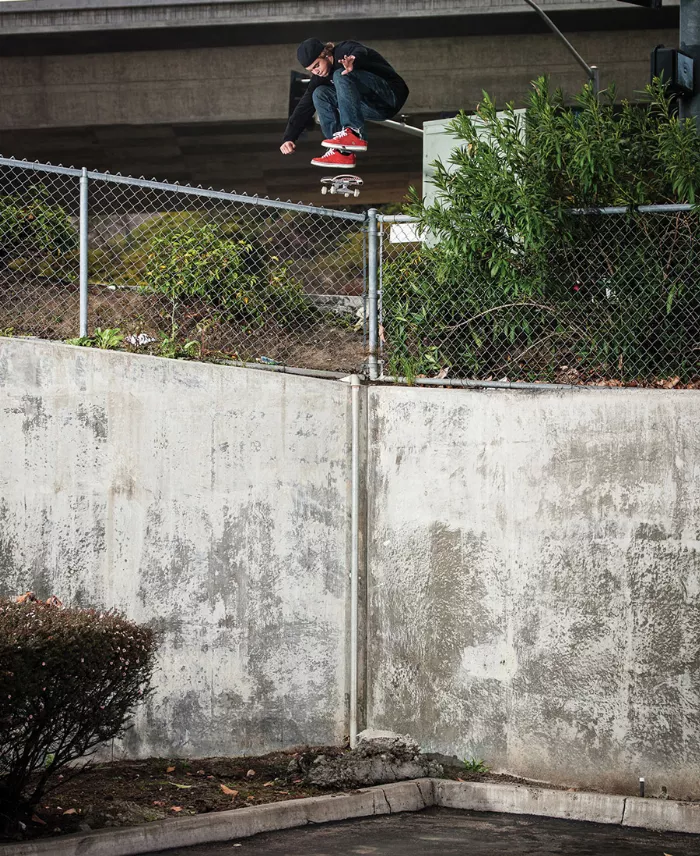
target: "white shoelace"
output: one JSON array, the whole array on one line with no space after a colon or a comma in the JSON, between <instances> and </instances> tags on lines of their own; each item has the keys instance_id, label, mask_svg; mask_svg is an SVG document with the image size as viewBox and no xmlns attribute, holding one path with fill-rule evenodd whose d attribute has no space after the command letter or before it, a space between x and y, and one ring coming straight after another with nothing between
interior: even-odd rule
<instances>
[{"instance_id":1,"label":"white shoelace","mask_svg":"<svg viewBox=\"0 0 700 856\"><path fill-rule=\"evenodd\" d=\"M339 138L345 135L348 131L359 137L358 132L351 128L347 128L336 132L333 134L333 138Z\"/></svg>"},{"instance_id":2,"label":"white shoelace","mask_svg":"<svg viewBox=\"0 0 700 856\"><path fill-rule=\"evenodd\" d=\"M320 159L324 159L332 157L333 155L338 153L343 155L344 156L348 156L341 152L340 152L336 149L328 149L325 154Z\"/></svg>"}]
</instances>

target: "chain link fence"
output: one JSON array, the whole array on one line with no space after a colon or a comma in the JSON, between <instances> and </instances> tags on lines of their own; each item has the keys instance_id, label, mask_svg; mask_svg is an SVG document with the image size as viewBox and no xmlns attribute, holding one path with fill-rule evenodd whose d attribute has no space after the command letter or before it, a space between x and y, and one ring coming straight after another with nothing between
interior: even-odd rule
<instances>
[{"instance_id":1,"label":"chain link fence","mask_svg":"<svg viewBox=\"0 0 700 856\"><path fill-rule=\"evenodd\" d=\"M72 341L104 347L120 347L168 356L208 357L346 372L361 370L367 350L366 297L366 239L365 215L47 165L0 159L0 332Z\"/></svg>"},{"instance_id":2,"label":"chain link fence","mask_svg":"<svg viewBox=\"0 0 700 856\"><path fill-rule=\"evenodd\" d=\"M648 206L631 213L623 209L571 212L556 233L540 246L526 247L514 236L506 270L489 270L483 259L463 258L450 262L440 243L419 234L411 217L356 213L0 158L0 334L29 336L178 357L221 359L348 373L367 370L371 379L470 379L476 381L623 385L700 385L700 253L697 248L698 212L689 206Z\"/></svg>"},{"instance_id":3,"label":"chain link fence","mask_svg":"<svg viewBox=\"0 0 700 856\"><path fill-rule=\"evenodd\" d=\"M700 381L700 251L697 239L700 214L689 206L648 206L632 212L623 209L571 212L558 232L541 247L525 247L514 236L508 270L489 270L483 259L462 258L458 264L448 263L439 243L421 239L411 218L382 218L380 236L380 359L385 375L401 377L443 377L512 382L597 383L604 385L697 385Z\"/></svg>"}]
</instances>

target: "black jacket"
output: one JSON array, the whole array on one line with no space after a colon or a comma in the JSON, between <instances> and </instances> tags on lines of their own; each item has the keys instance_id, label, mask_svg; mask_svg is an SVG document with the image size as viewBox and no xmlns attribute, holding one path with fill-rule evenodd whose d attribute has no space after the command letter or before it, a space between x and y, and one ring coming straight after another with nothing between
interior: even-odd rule
<instances>
[{"instance_id":1,"label":"black jacket","mask_svg":"<svg viewBox=\"0 0 700 856\"><path fill-rule=\"evenodd\" d=\"M385 79L397 97L396 113L400 110L409 94L408 86L388 62L376 51L357 42L349 40L336 45L333 52L333 68L328 77L312 76L306 90L289 119L284 136L283 141L296 141L314 114L313 91L319 86L328 85L332 86L332 72L343 68L339 60L350 55L355 57L354 68L371 72Z\"/></svg>"}]
</instances>

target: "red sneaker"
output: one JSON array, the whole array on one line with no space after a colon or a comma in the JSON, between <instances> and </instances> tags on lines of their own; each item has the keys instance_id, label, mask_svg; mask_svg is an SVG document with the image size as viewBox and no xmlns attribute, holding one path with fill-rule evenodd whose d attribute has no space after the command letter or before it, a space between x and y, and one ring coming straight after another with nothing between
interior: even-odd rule
<instances>
[{"instance_id":1,"label":"red sneaker","mask_svg":"<svg viewBox=\"0 0 700 856\"><path fill-rule=\"evenodd\" d=\"M324 155L311 160L311 164L316 166L336 168L339 167L354 167L356 163L356 158L354 154L350 153L345 154L335 149L328 149Z\"/></svg>"},{"instance_id":2,"label":"red sneaker","mask_svg":"<svg viewBox=\"0 0 700 856\"><path fill-rule=\"evenodd\" d=\"M344 149L348 151L367 151L367 142L359 137L352 128L347 128L334 134L332 138L323 141L322 145L328 148L333 148Z\"/></svg>"}]
</instances>

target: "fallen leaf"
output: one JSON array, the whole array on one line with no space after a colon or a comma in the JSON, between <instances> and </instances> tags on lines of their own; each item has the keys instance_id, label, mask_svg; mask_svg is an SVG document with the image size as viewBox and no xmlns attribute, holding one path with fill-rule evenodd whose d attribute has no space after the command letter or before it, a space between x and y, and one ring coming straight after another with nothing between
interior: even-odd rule
<instances>
[{"instance_id":1,"label":"fallen leaf","mask_svg":"<svg viewBox=\"0 0 700 856\"><path fill-rule=\"evenodd\" d=\"M190 789L194 786L172 782L171 784L175 787L181 789Z\"/></svg>"},{"instance_id":2,"label":"fallen leaf","mask_svg":"<svg viewBox=\"0 0 700 856\"><path fill-rule=\"evenodd\" d=\"M230 788L223 784L221 784L220 787L223 793L230 796L234 797L238 795L238 791Z\"/></svg>"},{"instance_id":3,"label":"fallen leaf","mask_svg":"<svg viewBox=\"0 0 700 856\"><path fill-rule=\"evenodd\" d=\"M195 773L198 775L205 775L205 771L203 770L199 770Z\"/></svg>"},{"instance_id":4,"label":"fallen leaf","mask_svg":"<svg viewBox=\"0 0 700 856\"><path fill-rule=\"evenodd\" d=\"M171 766L166 769L166 773L171 773L175 770L175 766Z\"/></svg>"},{"instance_id":5,"label":"fallen leaf","mask_svg":"<svg viewBox=\"0 0 700 856\"><path fill-rule=\"evenodd\" d=\"M283 791L278 790L278 791L274 792L280 795L289 795L289 791Z\"/></svg>"},{"instance_id":6,"label":"fallen leaf","mask_svg":"<svg viewBox=\"0 0 700 856\"><path fill-rule=\"evenodd\" d=\"M465 780L459 777L457 777L457 781L462 782L466 781Z\"/></svg>"},{"instance_id":7,"label":"fallen leaf","mask_svg":"<svg viewBox=\"0 0 700 856\"><path fill-rule=\"evenodd\" d=\"M302 779L297 779L293 780L293 783L297 784L302 782Z\"/></svg>"},{"instance_id":8,"label":"fallen leaf","mask_svg":"<svg viewBox=\"0 0 700 856\"><path fill-rule=\"evenodd\" d=\"M213 775L207 775L206 779L213 780L215 777Z\"/></svg>"},{"instance_id":9,"label":"fallen leaf","mask_svg":"<svg viewBox=\"0 0 700 856\"><path fill-rule=\"evenodd\" d=\"M159 800L155 800L157 801L153 801L153 805L162 807L165 806L165 801Z\"/></svg>"},{"instance_id":10,"label":"fallen leaf","mask_svg":"<svg viewBox=\"0 0 700 856\"><path fill-rule=\"evenodd\" d=\"M177 813L182 811L182 807L180 806L171 806L170 810Z\"/></svg>"},{"instance_id":11,"label":"fallen leaf","mask_svg":"<svg viewBox=\"0 0 700 856\"><path fill-rule=\"evenodd\" d=\"M75 808L71 808L63 812L63 815L70 815L77 814L77 812Z\"/></svg>"},{"instance_id":12,"label":"fallen leaf","mask_svg":"<svg viewBox=\"0 0 700 856\"><path fill-rule=\"evenodd\" d=\"M31 821L42 825L46 825L46 822L40 818L35 814L31 816Z\"/></svg>"},{"instance_id":13,"label":"fallen leaf","mask_svg":"<svg viewBox=\"0 0 700 856\"><path fill-rule=\"evenodd\" d=\"M276 783L273 781L269 781L263 784L264 787L270 787L274 785Z\"/></svg>"},{"instance_id":14,"label":"fallen leaf","mask_svg":"<svg viewBox=\"0 0 700 856\"><path fill-rule=\"evenodd\" d=\"M254 777L256 774L255 770L251 769L250 768L247 772L246 776L249 778Z\"/></svg>"}]
</instances>

